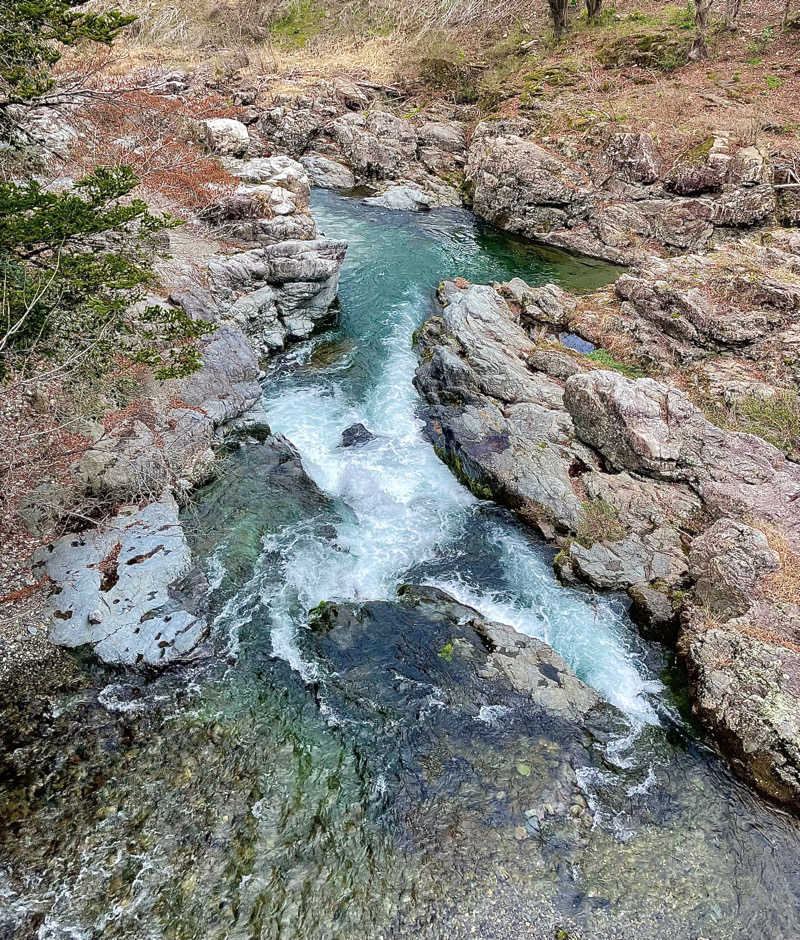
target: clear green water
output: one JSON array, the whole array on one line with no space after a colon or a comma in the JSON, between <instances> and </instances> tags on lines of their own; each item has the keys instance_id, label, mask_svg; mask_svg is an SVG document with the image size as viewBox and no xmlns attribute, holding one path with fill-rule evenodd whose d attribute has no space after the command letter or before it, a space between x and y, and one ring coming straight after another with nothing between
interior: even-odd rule
<instances>
[{"instance_id":1,"label":"clear green water","mask_svg":"<svg viewBox=\"0 0 800 940\"><path fill-rule=\"evenodd\" d=\"M500 510L476 500L459 486L420 435L411 334L430 311L434 286L446 275L485 281L516 276L588 289L609 279L609 269L533 250L480 227L466 212L393 213L330 194L315 194L314 212L324 233L348 240L338 327L276 360L264 389L271 424L295 443L322 493L288 491L262 472L257 447L230 454L224 476L204 490L187 518L196 554L205 561L214 584L215 661L156 678L135 678L84 664L84 687L54 703L49 714L6 721L0 776L0 938L293 938L554 938L558 928L597 938L794 937L800 934L800 840L797 825L741 787L683 725L660 678L662 653L638 639L619 600L562 589L551 576L550 552ZM585 729L553 722L519 708L481 708L449 679L431 637L392 605L396 587L405 580L437 584L490 615L549 641L619 711ZM307 633L306 611L327 599L376 600L373 625L346 663L359 682L345 684L343 661ZM340 449L341 430L362 420L377 436L364 448Z\"/></svg>"}]
</instances>

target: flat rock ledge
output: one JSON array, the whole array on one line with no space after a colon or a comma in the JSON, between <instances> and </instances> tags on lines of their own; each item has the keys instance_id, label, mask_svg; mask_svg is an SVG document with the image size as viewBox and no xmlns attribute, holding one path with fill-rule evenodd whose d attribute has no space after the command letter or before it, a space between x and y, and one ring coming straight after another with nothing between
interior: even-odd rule
<instances>
[{"instance_id":1,"label":"flat rock ledge","mask_svg":"<svg viewBox=\"0 0 800 940\"><path fill-rule=\"evenodd\" d=\"M553 285L533 289L521 284L486 286L446 281L439 290L441 308L416 334L419 362L414 382L427 404L425 428L439 455L478 497L499 500L561 547L554 564L562 579L630 593L633 612L649 636L676 644L687 665L696 713L741 775L771 797L800 809L800 711L796 707L800 669L800 629L791 572L800 543L800 466L760 437L719 428L675 385L648 378L628 378L542 334L543 325L556 332L568 325L577 301Z\"/></svg>"},{"instance_id":2,"label":"flat rock ledge","mask_svg":"<svg viewBox=\"0 0 800 940\"><path fill-rule=\"evenodd\" d=\"M202 572L194 567L174 498L166 491L160 499L142 508L125 506L107 524L82 534L68 534L35 553L34 572L47 575L57 586L50 600L51 624L49 634L52 643L70 648L87 647L105 663L132 666L163 666L195 656L209 632L204 613L204 601L208 585Z\"/></svg>"}]
</instances>

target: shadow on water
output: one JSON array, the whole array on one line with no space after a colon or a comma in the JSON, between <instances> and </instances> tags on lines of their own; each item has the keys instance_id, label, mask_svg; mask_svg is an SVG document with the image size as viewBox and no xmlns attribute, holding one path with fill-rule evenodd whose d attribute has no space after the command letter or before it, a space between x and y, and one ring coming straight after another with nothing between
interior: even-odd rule
<instances>
[{"instance_id":1,"label":"shadow on water","mask_svg":"<svg viewBox=\"0 0 800 940\"><path fill-rule=\"evenodd\" d=\"M19 722L0 761L0 937L76 940L99 938L252 938L306 940L394 937L637 938L800 936L800 843L797 824L741 787L687 728L661 676L669 661L632 629L620 598L564 589L553 579L550 551L501 509L478 501L457 483L422 438L413 385L412 332L430 311L433 286L450 274L482 282L515 276L588 289L613 278L615 271L508 239L456 209L419 215L369 208L331 193L315 193L314 210L322 230L351 244L342 277L339 327L281 356L272 366L263 401L273 427L296 443L313 485L266 472L260 448L247 445L227 455L221 478L202 490L186 519L195 554L210 572L216 655L162 676L133 676L88 666L85 687ZM580 724L538 711L507 688L483 681L461 658L469 627L403 603L396 588L406 582L437 585L484 614L551 643L607 701ZM345 606L346 630L309 630L309 612L323 601ZM362 447L341 448L341 431L359 420L376 436Z\"/></svg>"}]
</instances>

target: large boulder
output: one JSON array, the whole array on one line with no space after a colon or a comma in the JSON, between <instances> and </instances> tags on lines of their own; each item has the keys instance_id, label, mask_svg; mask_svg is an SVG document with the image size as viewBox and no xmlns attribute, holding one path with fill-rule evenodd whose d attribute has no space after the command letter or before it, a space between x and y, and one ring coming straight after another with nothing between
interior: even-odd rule
<instances>
[{"instance_id":1,"label":"large boulder","mask_svg":"<svg viewBox=\"0 0 800 940\"><path fill-rule=\"evenodd\" d=\"M201 125L207 147L214 153L225 156L243 157L247 152L250 145L249 133L246 126L238 120L227 118L212 118L201 121Z\"/></svg>"},{"instance_id":2,"label":"large boulder","mask_svg":"<svg viewBox=\"0 0 800 940\"><path fill-rule=\"evenodd\" d=\"M125 506L103 526L80 534L68 534L36 552L34 570L47 575L57 588L50 599L51 621L49 635L53 643L70 648L87 647L105 663L132 666L164 666L196 655L209 630L204 615L207 584L204 575L192 565L191 554L178 517L178 508L172 496L165 492L160 498L141 509L136 506Z\"/></svg>"},{"instance_id":3,"label":"large boulder","mask_svg":"<svg viewBox=\"0 0 800 940\"><path fill-rule=\"evenodd\" d=\"M312 184L324 188L349 190L355 187L355 177L353 173L348 167L321 154L313 153L300 157L300 162L306 171Z\"/></svg>"},{"instance_id":4,"label":"large boulder","mask_svg":"<svg viewBox=\"0 0 800 940\"><path fill-rule=\"evenodd\" d=\"M491 287L473 286L461 289L446 281L442 314L428 321L419 336L421 360L414 382L429 404L427 430L439 452L480 496L494 494L551 535L555 524L575 529L581 514L581 502L574 489L569 470L572 460L585 461L587 467L596 464L590 453L574 441L571 421L562 408L563 389L545 373L532 373L525 364L535 345L513 318L504 300Z\"/></svg>"},{"instance_id":5,"label":"large boulder","mask_svg":"<svg viewBox=\"0 0 800 940\"><path fill-rule=\"evenodd\" d=\"M780 526L794 543L800 543L800 468L769 443L753 435L725 431L708 421L681 391L650 379L631 380L611 371L591 371L567 379L563 401L572 418L577 436L598 450L614 468L648 475L657 479L690 483L710 510L718 514L746 514Z\"/></svg>"},{"instance_id":6,"label":"large boulder","mask_svg":"<svg viewBox=\"0 0 800 940\"><path fill-rule=\"evenodd\" d=\"M338 290L339 271L346 251L346 243L324 239L290 240L245 252L212 258L209 264L209 275L213 291L218 300L222 318L229 320L247 333L264 354L282 348L287 339L304 339L311 335L316 327L327 320Z\"/></svg>"},{"instance_id":7,"label":"large boulder","mask_svg":"<svg viewBox=\"0 0 800 940\"><path fill-rule=\"evenodd\" d=\"M758 584L763 577L779 569L780 557L769 545L764 533L737 520L723 517L693 540L689 557L692 577L696 580L695 593L698 600L708 608L713 616L724 620L747 613L757 595Z\"/></svg>"},{"instance_id":8,"label":"large boulder","mask_svg":"<svg viewBox=\"0 0 800 940\"><path fill-rule=\"evenodd\" d=\"M790 604L759 601L746 614L720 625L698 608L687 620L679 640L679 647L687 667L695 713L712 734L738 774L765 794L800 811L800 710L797 706L800 695L800 608Z\"/></svg>"},{"instance_id":9,"label":"large boulder","mask_svg":"<svg viewBox=\"0 0 800 940\"><path fill-rule=\"evenodd\" d=\"M350 112L333 121L328 130L330 137L359 181L399 177L416 157L417 139L413 124L387 112L371 111L367 114Z\"/></svg>"},{"instance_id":10,"label":"large boulder","mask_svg":"<svg viewBox=\"0 0 800 940\"><path fill-rule=\"evenodd\" d=\"M649 184L655 182L660 176L660 160L652 136L647 133L620 133L612 136L606 149L606 156L613 171L625 181Z\"/></svg>"},{"instance_id":11,"label":"large boulder","mask_svg":"<svg viewBox=\"0 0 800 940\"><path fill-rule=\"evenodd\" d=\"M473 208L477 214L507 230L535 238L554 230L564 228L577 216L583 217L588 213L591 182L585 174L535 143L515 136L494 136L491 126L482 123L475 131L468 155L466 175L473 188Z\"/></svg>"},{"instance_id":12,"label":"large boulder","mask_svg":"<svg viewBox=\"0 0 800 940\"><path fill-rule=\"evenodd\" d=\"M682 196L686 196L719 191L727 179L731 160L728 150L728 140L722 136L707 140L681 156L673 165L664 178L664 185L667 190Z\"/></svg>"}]
</instances>

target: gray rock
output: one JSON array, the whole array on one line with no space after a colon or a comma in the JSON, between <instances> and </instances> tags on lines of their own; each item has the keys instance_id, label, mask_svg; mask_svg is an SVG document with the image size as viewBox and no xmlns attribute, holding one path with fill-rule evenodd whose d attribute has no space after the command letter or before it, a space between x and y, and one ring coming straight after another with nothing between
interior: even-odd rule
<instances>
[{"instance_id":1,"label":"gray rock","mask_svg":"<svg viewBox=\"0 0 800 940\"><path fill-rule=\"evenodd\" d=\"M545 374L531 372L525 365L534 348L530 338L515 320L501 296L490 287L476 286L460 289L446 281L444 307L440 316L428 321L420 336L421 361L414 382L431 407L426 429L443 456L479 495L494 494L551 535L554 523L574 530L581 516L581 502L575 493L569 471L573 460L584 460L591 467L595 460L579 443L575 447L571 421L562 408L563 388Z\"/></svg>"},{"instance_id":2,"label":"gray rock","mask_svg":"<svg viewBox=\"0 0 800 940\"><path fill-rule=\"evenodd\" d=\"M738 188L722 194L714 200L712 221L718 226L736 228L745 228L765 223L774 217L776 210L776 194L771 185L764 184L750 188Z\"/></svg>"},{"instance_id":3,"label":"gray rock","mask_svg":"<svg viewBox=\"0 0 800 940\"><path fill-rule=\"evenodd\" d=\"M676 604L672 597L665 591L646 583L639 583L631 586L628 590L631 601L630 615L647 638L672 645L676 640L679 622Z\"/></svg>"},{"instance_id":4,"label":"gray rock","mask_svg":"<svg viewBox=\"0 0 800 940\"><path fill-rule=\"evenodd\" d=\"M687 155L677 161L664 178L664 185L667 190L682 196L719 191L728 176L731 159L728 153L728 142L726 138L714 138L710 143L707 153L702 151Z\"/></svg>"},{"instance_id":5,"label":"gray rock","mask_svg":"<svg viewBox=\"0 0 800 940\"><path fill-rule=\"evenodd\" d=\"M363 203L396 210L418 211L440 206L460 205L461 201L457 192L446 186L440 185L433 189L426 189L414 182L400 182L386 187L379 195L364 198Z\"/></svg>"},{"instance_id":6,"label":"gray rock","mask_svg":"<svg viewBox=\"0 0 800 940\"><path fill-rule=\"evenodd\" d=\"M351 113L346 114L332 122L329 129L330 136L359 180L386 179L401 175L404 168L416 158L417 138L412 124L386 112L372 111L367 115Z\"/></svg>"},{"instance_id":7,"label":"gray rock","mask_svg":"<svg viewBox=\"0 0 800 940\"><path fill-rule=\"evenodd\" d=\"M770 444L752 435L724 431L709 422L682 392L649 379L630 380L614 372L599 371L572 376L566 382L563 401L572 418L577 436L600 451L614 467L664 480L690 483L709 509L718 514L748 514L781 527L796 544L800 542L800 468Z\"/></svg>"},{"instance_id":8,"label":"gray rock","mask_svg":"<svg viewBox=\"0 0 800 940\"><path fill-rule=\"evenodd\" d=\"M420 145L434 148L440 151L456 154L463 153L466 148L466 135L464 125L459 122L452 121L444 122L427 121L417 128L417 134Z\"/></svg>"},{"instance_id":9,"label":"gray rock","mask_svg":"<svg viewBox=\"0 0 800 940\"><path fill-rule=\"evenodd\" d=\"M323 239L308 240L292 240L228 256L219 256L209 261L209 273L214 294L217 298L221 317L235 324L253 338L263 352L267 353L282 348L287 338L306 339L319 324L326 321L337 293L339 272L347 244Z\"/></svg>"},{"instance_id":10,"label":"gray rock","mask_svg":"<svg viewBox=\"0 0 800 940\"><path fill-rule=\"evenodd\" d=\"M35 570L45 572L59 589L50 599L51 613L50 638L55 644L72 648L87 646L106 663L125 665L163 666L194 656L209 631L203 613L206 586L205 577L192 567L191 555L180 523L175 500L166 492L161 499L139 510L136 506L125 507L102 528L65 536L35 553Z\"/></svg>"},{"instance_id":11,"label":"gray rock","mask_svg":"<svg viewBox=\"0 0 800 940\"><path fill-rule=\"evenodd\" d=\"M686 572L688 567L679 532L672 526L662 526L650 532L631 534L619 541L599 541L589 547L574 541L570 544L569 553L573 568L584 580L601 589L624 589L638 583L648 583L656 580L671 584L680 580Z\"/></svg>"},{"instance_id":12,"label":"gray rock","mask_svg":"<svg viewBox=\"0 0 800 940\"><path fill-rule=\"evenodd\" d=\"M355 176L348 167L321 154L313 153L300 157L300 162L305 169L312 184L323 188L348 190L354 188L356 184Z\"/></svg>"},{"instance_id":13,"label":"gray rock","mask_svg":"<svg viewBox=\"0 0 800 940\"><path fill-rule=\"evenodd\" d=\"M215 429L251 408L260 398L257 360L243 333L228 326L222 326L200 341L203 366L192 375L155 384L149 402L143 403L138 413L108 431L101 430L75 465L75 476L82 489L92 495L118 502L159 493L179 479L200 482L207 478L214 458L212 447ZM187 297L187 303L200 302L191 292Z\"/></svg>"},{"instance_id":14,"label":"gray rock","mask_svg":"<svg viewBox=\"0 0 800 940\"><path fill-rule=\"evenodd\" d=\"M726 620L746 613L758 595L758 584L764 576L780 569L780 555L770 548L764 533L737 520L723 517L693 540L689 557L692 577L696 580L695 593L699 601L708 607L713 616Z\"/></svg>"},{"instance_id":15,"label":"gray rock","mask_svg":"<svg viewBox=\"0 0 800 940\"><path fill-rule=\"evenodd\" d=\"M374 435L361 423L357 423L350 426L343 431L341 437L341 447L350 447L363 445L374 439Z\"/></svg>"},{"instance_id":16,"label":"gray rock","mask_svg":"<svg viewBox=\"0 0 800 940\"><path fill-rule=\"evenodd\" d=\"M621 133L613 135L606 149L606 156L614 172L623 179L630 182L653 183L660 177L660 161L652 136L647 133Z\"/></svg>"},{"instance_id":17,"label":"gray rock","mask_svg":"<svg viewBox=\"0 0 800 940\"><path fill-rule=\"evenodd\" d=\"M28 531L37 536L47 535L55 524L67 515L75 500L76 495L73 488L57 483L42 483L20 498L17 508L18 515Z\"/></svg>"},{"instance_id":18,"label":"gray rock","mask_svg":"<svg viewBox=\"0 0 800 940\"><path fill-rule=\"evenodd\" d=\"M695 712L729 759L734 771L769 797L800 811L800 709L796 706L800 695L800 608L790 604L759 601L745 614L722 625L713 622L698 608L687 618L679 640L679 648L687 667Z\"/></svg>"},{"instance_id":19,"label":"gray rock","mask_svg":"<svg viewBox=\"0 0 800 940\"><path fill-rule=\"evenodd\" d=\"M212 118L201 121L201 127L205 136L205 141L210 151L219 154L240 157L247 153L250 143L247 127L239 121L227 118Z\"/></svg>"},{"instance_id":20,"label":"gray rock","mask_svg":"<svg viewBox=\"0 0 800 940\"><path fill-rule=\"evenodd\" d=\"M287 156L274 156L270 157L258 157L245 160L226 160L224 164L227 170L247 183L254 184L264 184L283 189L297 196L307 205L310 192L307 172L301 163Z\"/></svg>"}]
</instances>

